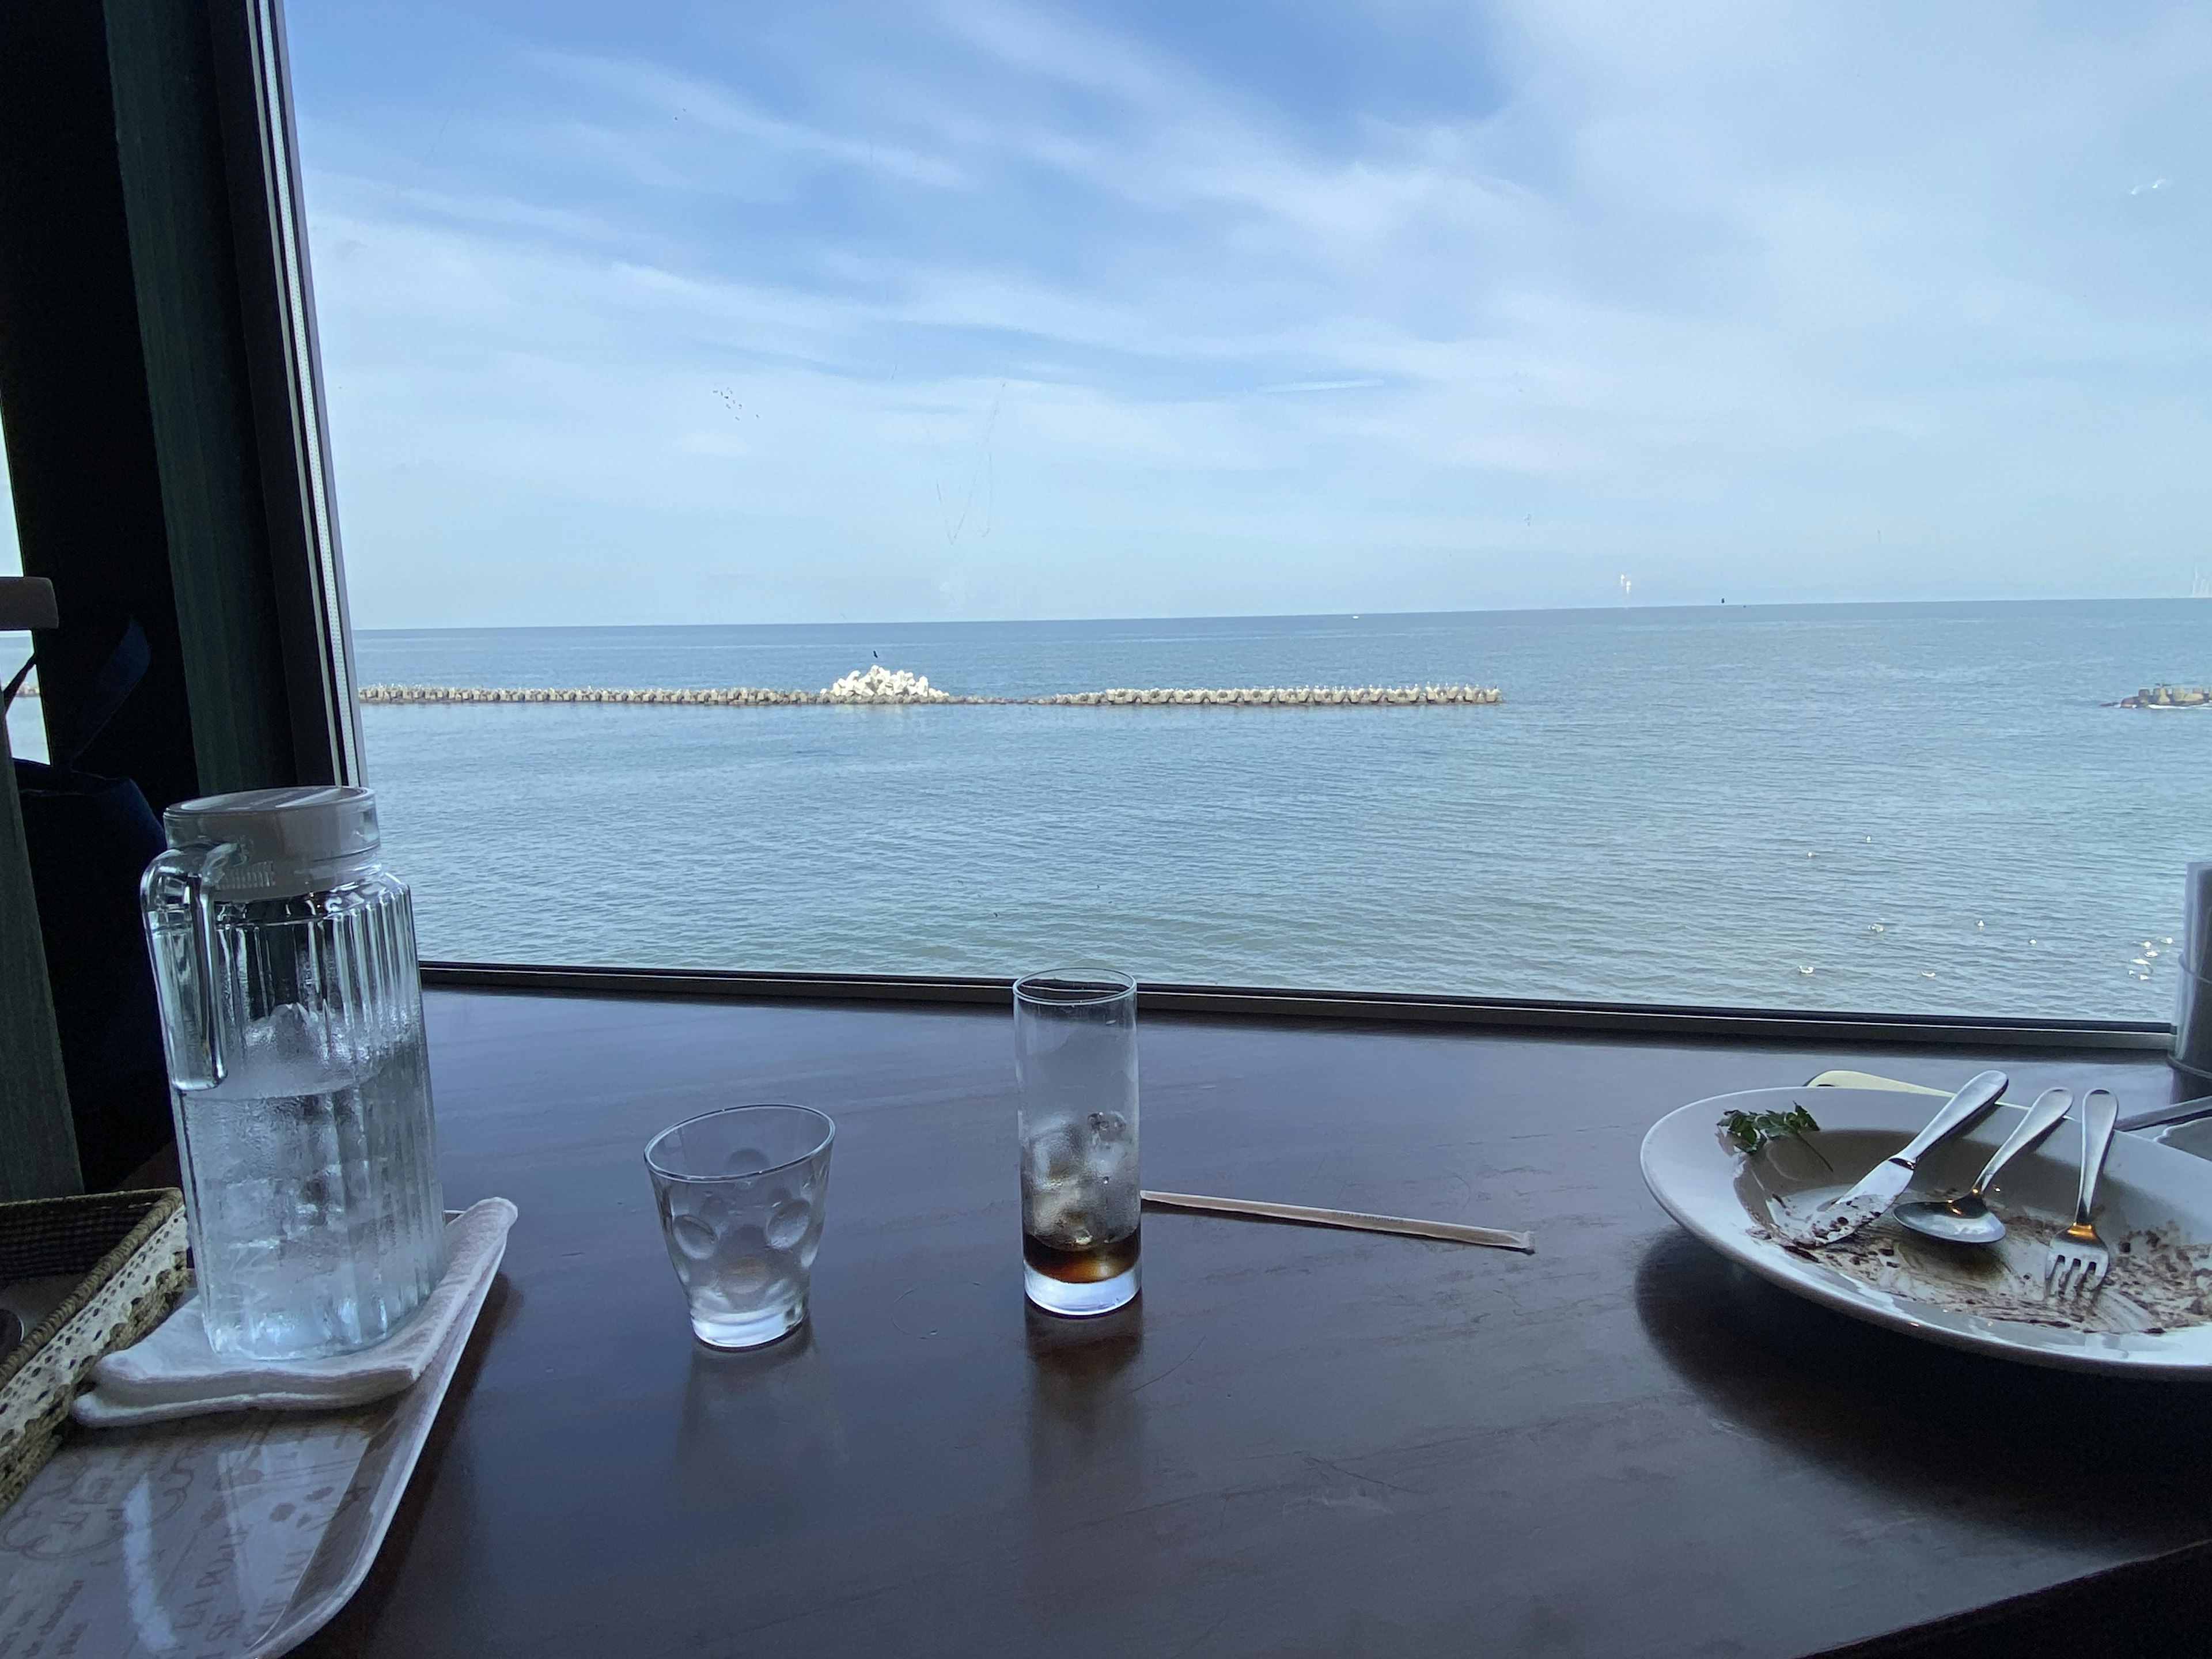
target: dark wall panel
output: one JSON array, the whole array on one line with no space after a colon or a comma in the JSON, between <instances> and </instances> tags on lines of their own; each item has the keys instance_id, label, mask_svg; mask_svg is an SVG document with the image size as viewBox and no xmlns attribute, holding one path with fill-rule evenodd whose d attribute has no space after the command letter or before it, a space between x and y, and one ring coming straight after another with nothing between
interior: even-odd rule
<instances>
[{"instance_id":1,"label":"dark wall panel","mask_svg":"<svg viewBox=\"0 0 2212 1659\"><path fill-rule=\"evenodd\" d=\"M199 785L115 137L105 20L100 7L81 0L18 0L0 9L0 406L24 571L53 580L63 627L39 636L41 689L50 738L61 736L94 693L98 675L131 617L141 622L152 651L144 680L80 757L87 769L135 778L155 807L196 793Z\"/></svg>"}]
</instances>

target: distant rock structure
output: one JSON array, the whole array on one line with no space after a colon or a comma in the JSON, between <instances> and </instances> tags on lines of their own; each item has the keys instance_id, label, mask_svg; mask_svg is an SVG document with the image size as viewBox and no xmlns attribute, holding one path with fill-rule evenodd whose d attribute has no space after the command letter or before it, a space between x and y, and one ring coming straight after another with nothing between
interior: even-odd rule
<instances>
[{"instance_id":1,"label":"distant rock structure","mask_svg":"<svg viewBox=\"0 0 2212 1659\"><path fill-rule=\"evenodd\" d=\"M927 678L905 671L886 671L878 664L862 671L845 674L822 692L820 699L823 702L878 704L949 703L960 700L932 687Z\"/></svg>"},{"instance_id":2,"label":"distant rock structure","mask_svg":"<svg viewBox=\"0 0 2212 1659\"><path fill-rule=\"evenodd\" d=\"M816 704L824 701L823 695L802 691L741 688L715 689L506 688L388 684L362 685L356 695L363 704L607 703L732 707L769 707Z\"/></svg>"},{"instance_id":3,"label":"distant rock structure","mask_svg":"<svg viewBox=\"0 0 2212 1659\"><path fill-rule=\"evenodd\" d=\"M1101 691L1061 694L1022 701L1042 705L1098 707L1213 706L1258 708L1321 707L1395 707L1495 704L1503 701L1500 689L1464 685L1425 685L1412 687L1316 687L1200 689L1111 689Z\"/></svg>"},{"instance_id":4,"label":"distant rock structure","mask_svg":"<svg viewBox=\"0 0 2212 1659\"><path fill-rule=\"evenodd\" d=\"M951 695L932 686L926 677L875 665L842 677L819 692L748 688L620 689L599 688L486 688L377 684L359 687L358 700L364 704L410 705L513 703L595 703L730 707L975 705L1115 707L1359 708L1487 705L1502 702L1501 690L1469 685L1190 689L1125 688L1024 698L976 697Z\"/></svg>"},{"instance_id":5,"label":"distant rock structure","mask_svg":"<svg viewBox=\"0 0 2212 1659\"><path fill-rule=\"evenodd\" d=\"M2123 708L2197 708L2212 706L2212 687L2189 687L2160 684L2140 690L2134 696L2122 699L2117 706Z\"/></svg>"}]
</instances>

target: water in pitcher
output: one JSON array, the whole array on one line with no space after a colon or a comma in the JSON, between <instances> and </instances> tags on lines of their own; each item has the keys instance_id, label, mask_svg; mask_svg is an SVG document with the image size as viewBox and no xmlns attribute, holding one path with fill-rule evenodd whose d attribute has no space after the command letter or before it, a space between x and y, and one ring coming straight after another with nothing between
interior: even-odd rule
<instances>
[{"instance_id":1,"label":"water in pitcher","mask_svg":"<svg viewBox=\"0 0 2212 1659\"><path fill-rule=\"evenodd\" d=\"M245 1048L219 1085L175 1096L203 1319L217 1352L301 1356L350 1352L380 1341L418 1308L443 1273L442 1204L431 1117L419 1103L426 1097L424 1043L419 1018L337 1041L298 1006L283 1004L245 1028Z\"/></svg>"}]
</instances>

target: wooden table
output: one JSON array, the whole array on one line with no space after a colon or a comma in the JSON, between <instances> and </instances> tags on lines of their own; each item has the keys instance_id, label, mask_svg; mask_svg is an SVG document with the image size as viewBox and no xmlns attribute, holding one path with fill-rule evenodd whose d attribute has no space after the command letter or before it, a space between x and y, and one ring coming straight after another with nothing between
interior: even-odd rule
<instances>
[{"instance_id":1,"label":"wooden table","mask_svg":"<svg viewBox=\"0 0 2212 1659\"><path fill-rule=\"evenodd\" d=\"M996 1010L441 994L428 1001L448 1201L504 1194L521 1208L495 1297L374 1575L308 1655L1793 1655L1827 1650L2052 1592L1991 1616L1945 1653L2006 1652L2015 1640L2197 1618L2212 1528L2212 1388L2070 1377L1936 1349L1811 1308L1741 1272L1677 1230L1644 1190L1636 1155L1647 1125L1683 1101L1848 1065L1940 1085L1996 1060L2022 1090L2109 1082L2131 1103L2172 1097L2167 1069L2148 1057L1710 1046L1400 1027L1148 1018L1142 1031L1146 1184L1533 1229L1535 1255L1335 1231L1148 1213L1141 1300L1126 1313L1079 1324L1025 1313L1019 1282L1009 1018ZM840 1125L810 1331L767 1351L728 1356L691 1340L639 1156L651 1132L702 1109L757 1099L817 1104Z\"/></svg>"}]
</instances>

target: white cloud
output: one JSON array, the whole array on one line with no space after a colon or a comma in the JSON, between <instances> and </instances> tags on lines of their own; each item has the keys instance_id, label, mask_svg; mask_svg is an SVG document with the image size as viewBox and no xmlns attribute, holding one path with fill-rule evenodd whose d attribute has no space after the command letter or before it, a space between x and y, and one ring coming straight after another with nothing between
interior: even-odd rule
<instances>
[{"instance_id":1,"label":"white cloud","mask_svg":"<svg viewBox=\"0 0 2212 1659\"><path fill-rule=\"evenodd\" d=\"M489 66L512 94L467 125L434 175L309 103L310 192L351 579L363 623L793 619L814 616L1366 609L1601 599L1626 559L1644 594L1863 597L2159 591L2185 580L2207 522L2205 204L2139 182L2207 137L2212 28L2184 8L2134 22L2037 23L2009 10L1680 6L1662 13L1530 3L1496 13L1498 94L1468 110L1358 117L1317 137L1310 112L1201 74L1173 51L1026 5L959 3L930 37L809 60L821 83L745 85L746 60L684 68L539 43ZM626 572L616 616L592 570L612 561Z\"/></svg>"},{"instance_id":2,"label":"white cloud","mask_svg":"<svg viewBox=\"0 0 2212 1659\"><path fill-rule=\"evenodd\" d=\"M641 183L695 182L711 188L716 181L715 162L756 152L827 161L876 171L904 182L947 188L963 183L959 171L937 157L772 118L720 87L648 62L610 59L572 52L540 50L525 53L525 61L560 83L615 95L627 114L658 117L650 126L574 126L606 159L624 161Z\"/></svg>"}]
</instances>

